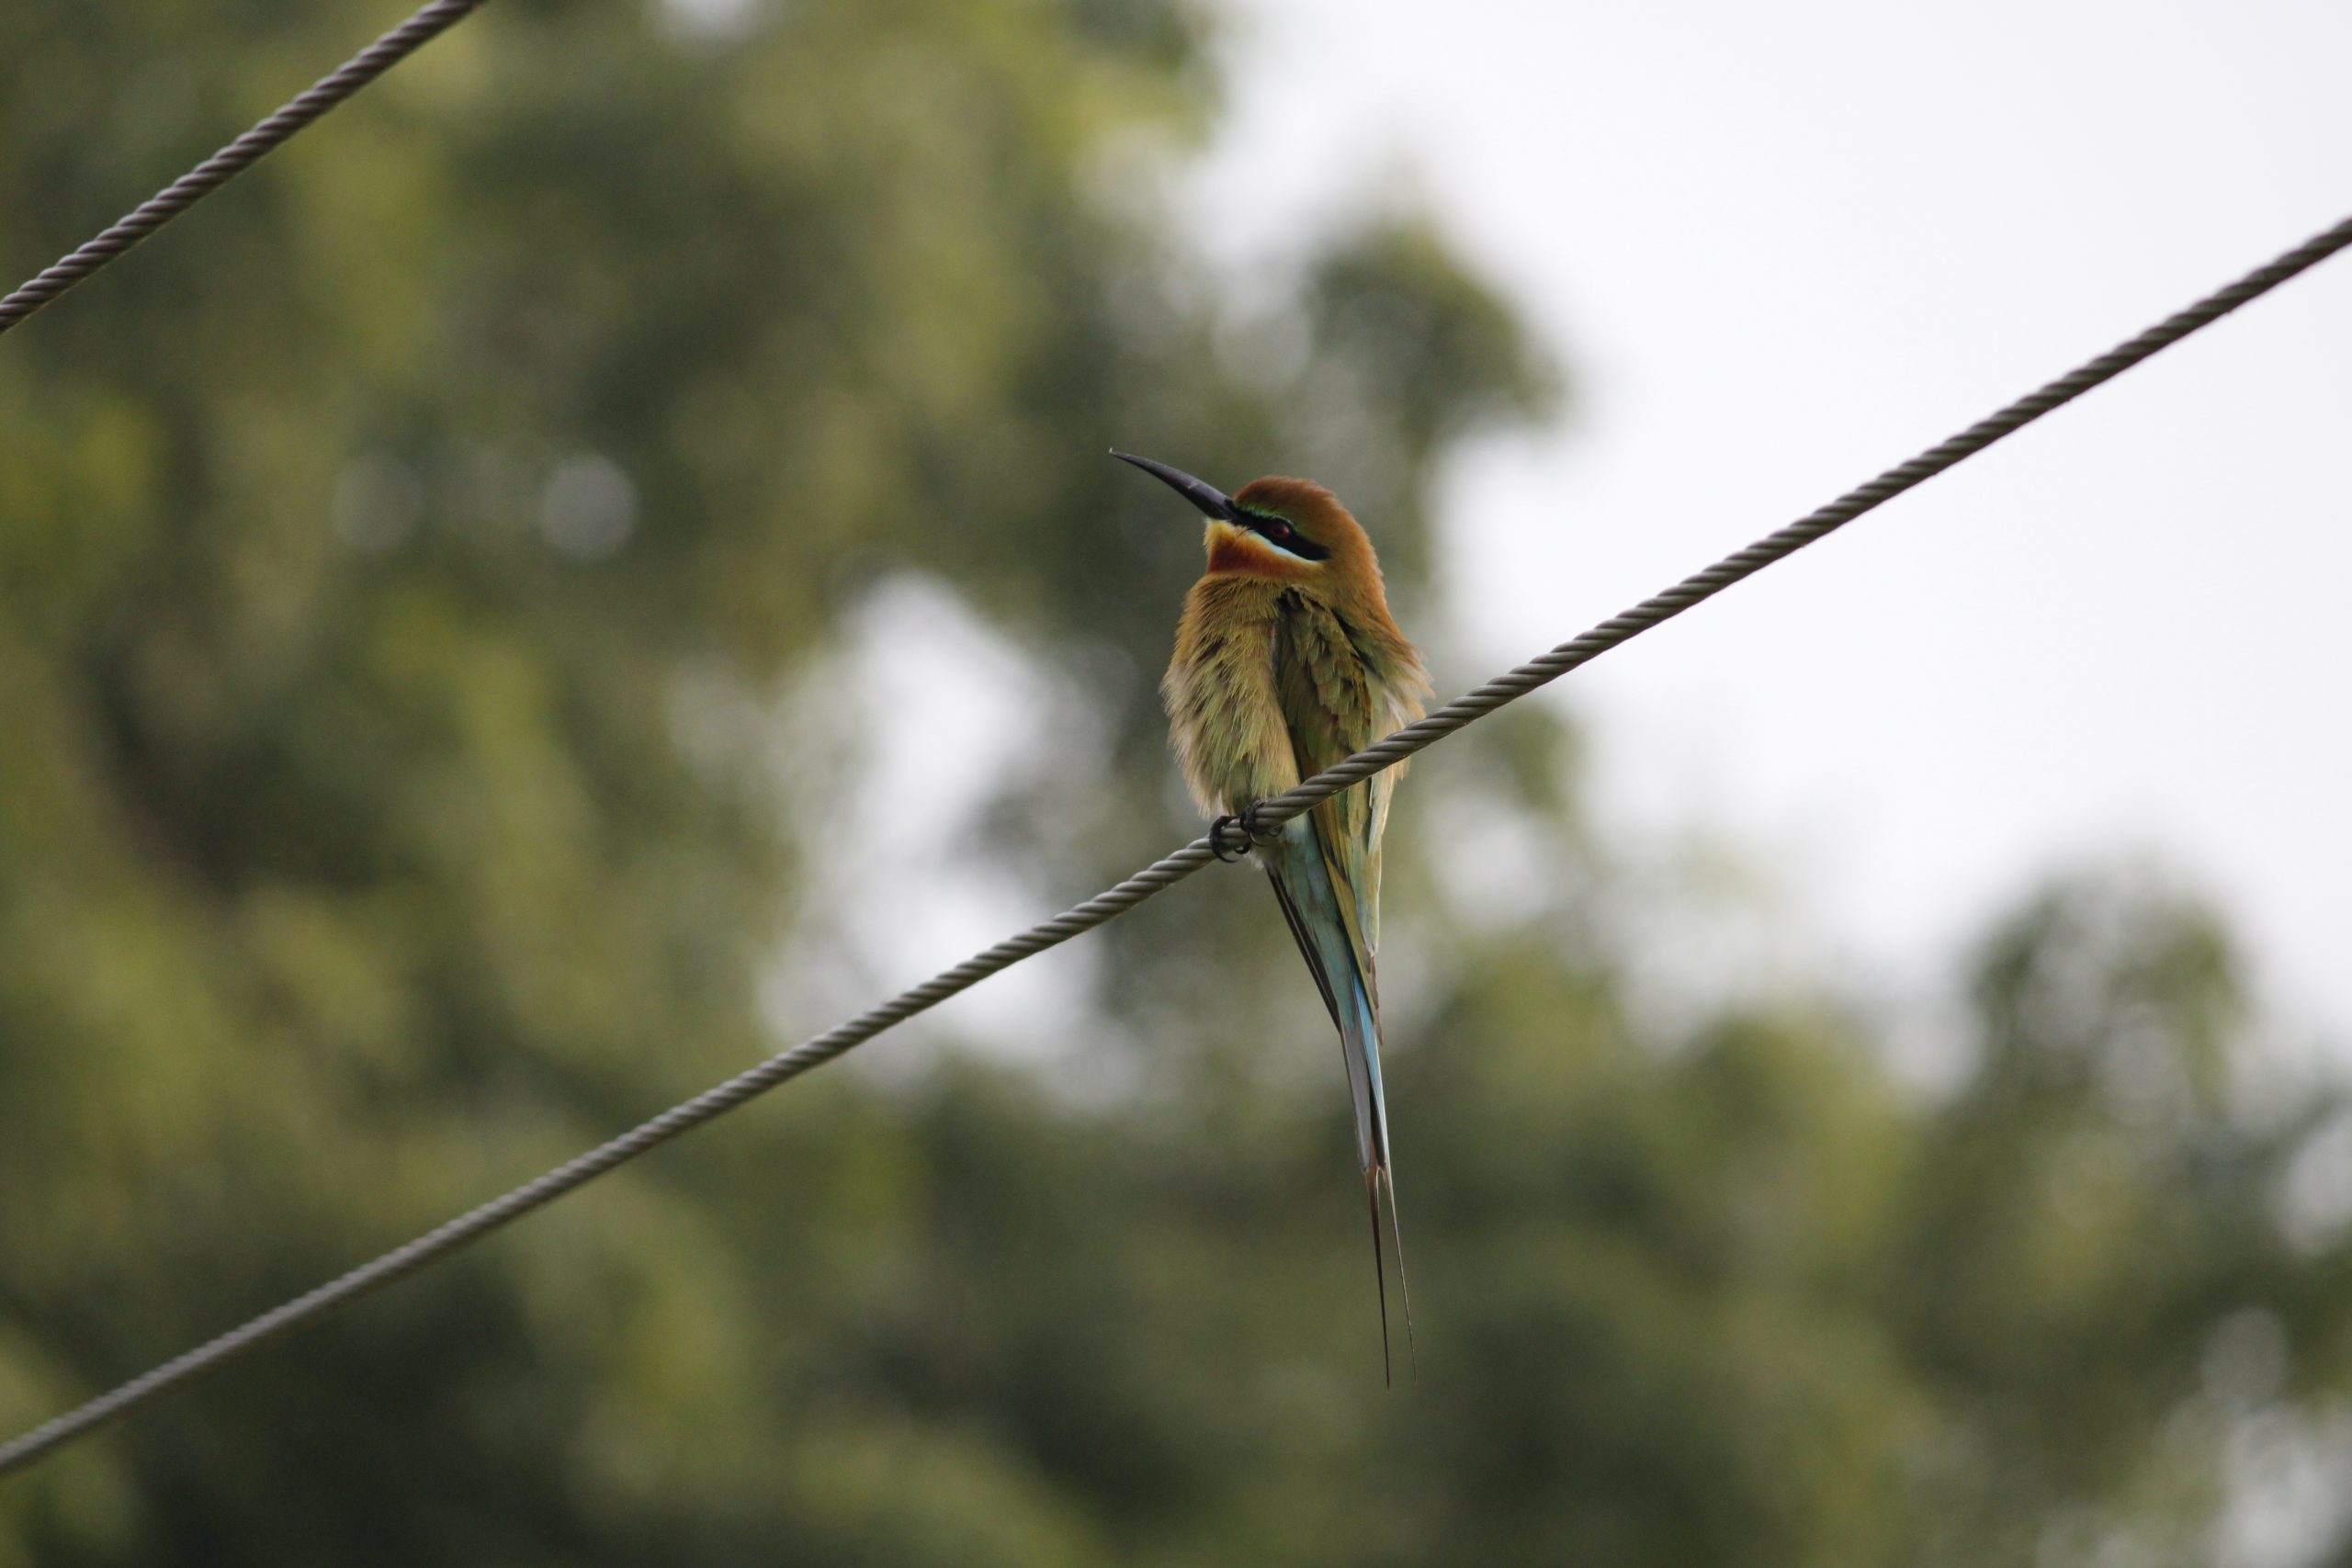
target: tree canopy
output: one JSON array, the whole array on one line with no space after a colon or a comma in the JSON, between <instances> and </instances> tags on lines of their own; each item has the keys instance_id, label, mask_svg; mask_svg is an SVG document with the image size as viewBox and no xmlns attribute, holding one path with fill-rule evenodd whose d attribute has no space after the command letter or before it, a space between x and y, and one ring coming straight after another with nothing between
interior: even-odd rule
<instances>
[{"instance_id":1,"label":"tree canopy","mask_svg":"<svg viewBox=\"0 0 2352 1568\"><path fill-rule=\"evenodd\" d=\"M1568 378L1426 216L1390 206L1303 242L1270 349L1156 197L1218 108L1206 19L1175 0L797 0L744 9L502 0L0 347L0 1429L16 1432L751 1062L831 999L842 893L877 876L857 747L890 733L970 799L971 855L1054 905L1187 833L1151 690L1198 539L1102 451L1115 443L1224 479L1309 470L1366 518L1410 623L1430 570L1433 477L1461 441L1556 408ZM1311 989L1254 877L1205 875L1099 935L1052 1063L969 1046L951 1012L915 1034L916 1070L832 1068L0 1487L0 1564L741 1563L2150 1563L2204 1560L2268 1455L2338 1452L2352 1339L2339 1100L2262 1091L2254 1010L2226 932L2160 877L2086 874L2035 893L1974 954L1951 1081L1924 1087L1895 1070L1885 1021L1833 995L1730 1001L1690 1024L1645 1010L1629 957L1634 872L1584 820L1576 731L1534 704L1431 754L1400 796L1384 947L1400 1189L1419 1317L1419 1375L1384 1392L1344 1103ZM0 258L28 275L385 22L347 3L0 6ZM1027 748L980 776L851 675L878 635L936 683L940 604L969 615L1048 692ZM1504 899L1449 863L1474 817L1521 885ZM940 886L901 869L874 891L913 927ZM901 983L962 953L904 951Z\"/></svg>"}]
</instances>

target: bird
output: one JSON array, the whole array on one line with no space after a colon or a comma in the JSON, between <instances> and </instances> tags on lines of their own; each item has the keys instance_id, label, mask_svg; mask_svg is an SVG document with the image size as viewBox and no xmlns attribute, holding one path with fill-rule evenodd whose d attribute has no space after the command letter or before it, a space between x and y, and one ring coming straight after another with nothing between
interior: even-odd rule
<instances>
[{"instance_id":1,"label":"bird","mask_svg":"<svg viewBox=\"0 0 2352 1568\"><path fill-rule=\"evenodd\" d=\"M1164 463L1114 450L1114 456L1161 479L1205 518L1206 570L1186 595L1171 661L1161 684L1177 762L1195 803L1215 818L1211 846L1221 847L1235 826L1271 881L1283 917L1340 1034L1372 1225L1385 1381L1393 1381L1381 1241L1384 1195L1410 1348L1413 1322L1396 1203L1382 1066L1376 957L1382 844L1400 764L1340 791L1268 835L1258 834L1250 809L1419 717L1430 687L1420 655L1391 617L1374 550L1363 528L1329 489L1306 479L1262 477L1231 495Z\"/></svg>"}]
</instances>

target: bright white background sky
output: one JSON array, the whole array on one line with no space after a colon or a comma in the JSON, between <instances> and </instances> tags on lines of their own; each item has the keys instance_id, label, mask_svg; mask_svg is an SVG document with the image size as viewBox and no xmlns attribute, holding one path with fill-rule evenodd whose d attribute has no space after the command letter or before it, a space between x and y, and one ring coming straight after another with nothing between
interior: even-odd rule
<instances>
[{"instance_id":1,"label":"bright white background sky","mask_svg":"<svg viewBox=\"0 0 2352 1568\"><path fill-rule=\"evenodd\" d=\"M2352 6L2342 0L2038 0L1929 7L1824 0L1657 6L1404 0L1225 0L1235 111L1183 201L1206 215L1220 261L1245 270L1300 238L1299 212L1335 217L1403 181L1570 359L1582 404L1560 429L1476 454L1447 486L1455 689L1556 641L1880 471L2352 211ZM1712 605L1578 673L1552 694L1592 726L1602 820L1642 835L1712 824L1775 866L1828 972L1912 984L1947 968L1955 946L2055 866L2146 852L2219 902L2254 957L2256 983L2282 1018L2352 1037L2352 256L2343 257Z\"/></svg>"}]
</instances>

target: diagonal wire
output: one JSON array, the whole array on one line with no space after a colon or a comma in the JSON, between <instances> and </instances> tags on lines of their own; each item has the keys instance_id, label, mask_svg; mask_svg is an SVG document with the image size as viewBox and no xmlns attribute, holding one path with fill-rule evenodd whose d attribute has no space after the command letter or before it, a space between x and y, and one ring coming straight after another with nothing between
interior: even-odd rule
<instances>
[{"instance_id":1,"label":"diagonal wire","mask_svg":"<svg viewBox=\"0 0 2352 1568\"><path fill-rule=\"evenodd\" d=\"M0 1446L0 1476L24 1467L63 1444L261 1344L436 1260L678 1135L693 1130L1013 964L1114 919L1212 862L1212 844L1205 836L1061 915L998 944L825 1033L802 1043L488 1202ZM1260 807L1255 825L1263 831L1748 577L1967 457L2352 244L2352 217L2147 331L1797 521L1485 685Z\"/></svg>"},{"instance_id":2,"label":"diagonal wire","mask_svg":"<svg viewBox=\"0 0 2352 1568\"><path fill-rule=\"evenodd\" d=\"M124 217L0 300L0 333L6 333L101 267L113 261L481 5L484 0L431 0L413 15Z\"/></svg>"},{"instance_id":3,"label":"diagonal wire","mask_svg":"<svg viewBox=\"0 0 2352 1568\"><path fill-rule=\"evenodd\" d=\"M1402 761L1423 748L1781 559L2080 396L2352 244L2352 219L2346 219L2239 279L1815 511L1570 640L1481 686L1258 807L1254 818L1260 829L1277 827L1331 794Z\"/></svg>"}]
</instances>

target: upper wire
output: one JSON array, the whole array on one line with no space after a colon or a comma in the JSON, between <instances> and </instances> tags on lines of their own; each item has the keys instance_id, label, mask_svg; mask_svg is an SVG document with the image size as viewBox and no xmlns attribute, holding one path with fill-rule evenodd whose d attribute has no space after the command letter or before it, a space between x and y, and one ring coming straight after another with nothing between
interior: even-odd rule
<instances>
[{"instance_id":1,"label":"upper wire","mask_svg":"<svg viewBox=\"0 0 2352 1568\"><path fill-rule=\"evenodd\" d=\"M432 0L411 17L100 233L0 299L0 333L6 333L84 279L124 254L485 2L481 0Z\"/></svg>"},{"instance_id":2,"label":"upper wire","mask_svg":"<svg viewBox=\"0 0 2352 1568\"><path fill-rule=\"evenodd\" d=\"M1212 839L1204 836L1062 914L1002 942L834 1029L786 1050L529 1181L1 1445L0 1476L17 1470L107 1422L278 1336L444 1257L648 1151L837 1056L1005 968L1104 923L1213 862ZM1463 696L1278 796L1258 803L1252 826L1268 832L1321 800L1387 767L1771 565L2123 372L2352 244L2351 217L2210 296L1824 506Z\"/></svg>"}]
</instances>

